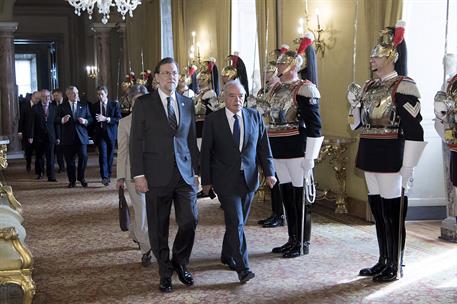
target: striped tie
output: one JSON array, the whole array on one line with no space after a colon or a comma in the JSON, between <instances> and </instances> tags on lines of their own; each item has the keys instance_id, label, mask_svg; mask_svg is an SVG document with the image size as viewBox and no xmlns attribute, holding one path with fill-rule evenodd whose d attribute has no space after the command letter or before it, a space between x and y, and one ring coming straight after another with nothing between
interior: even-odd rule
<instances>
[{"instance_id":1,"label":"striped tie","mask_svg":"<svg viewBox=\"0 0 457 304\"><path fill-rule=\"evenodd\" d=\"M175 134L177 129L177 120L172 103L172 101L171 97L167 97L167 110L169 125L173 132L173 134Z\"/></svg>"}]
</instances>

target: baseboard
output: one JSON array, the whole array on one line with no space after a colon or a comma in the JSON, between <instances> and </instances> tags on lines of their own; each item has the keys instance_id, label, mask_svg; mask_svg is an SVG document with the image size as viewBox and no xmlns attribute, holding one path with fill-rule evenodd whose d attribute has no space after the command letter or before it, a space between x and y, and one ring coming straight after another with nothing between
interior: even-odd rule
<instances>
[{"instance_id":1,"label":"baseboard","mask_svg":"<svg viewBox=\"0 0 457 304\"><path fill-rule=\"evenodd\" d=\"M406 220L442 220L446 218L447 216L447 206L409 206L408 209Z\"/></svg>"},{"instance_id":2,"label":"baseboard","mask_svg":"<svg viewBox=\"0 0 457 304\"><path fill-rule=\"evenodd\" d=\"M20 151L7 152L7 158L8 160L17 159L23 159L24 157L24 153L22 150Z\"/></svg>"}]
</instances>

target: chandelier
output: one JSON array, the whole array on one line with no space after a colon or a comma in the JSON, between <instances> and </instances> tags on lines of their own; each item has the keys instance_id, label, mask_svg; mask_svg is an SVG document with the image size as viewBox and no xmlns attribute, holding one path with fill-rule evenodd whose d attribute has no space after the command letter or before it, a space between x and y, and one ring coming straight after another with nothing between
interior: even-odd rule
<instances>
[{"instance_id":1,"label":"chandelier","mask_svg":"<svg viewBox=\"0 0 457 304\"><path fill-rule=\"evenodd\" d=\"M111 7L117 7L117 11L122 15L122 19L125 20L125 16L128 12L131 18L133 15L133 10L135 10L137 6L141 4L141 0L66 0L70 5L74 7L76 15L80 16L82 11L87 11L90 20L91 19L95 4L98 8L98 12L102 15L102 21L105 25L108 21Z\"/></svg>"}]
</instances>

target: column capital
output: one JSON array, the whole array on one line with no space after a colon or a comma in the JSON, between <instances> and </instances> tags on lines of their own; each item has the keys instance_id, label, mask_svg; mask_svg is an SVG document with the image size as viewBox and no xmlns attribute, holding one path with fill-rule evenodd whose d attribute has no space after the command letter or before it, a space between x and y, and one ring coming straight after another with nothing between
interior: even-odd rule
<instances>
[{"instance_id":1,"label":"column capital","mask_svg":"<svg viewBox=\"0 0 457 304\"><path fill-rule=\"evenodd\" d=\"M116 28L116 24L114 23L109 23L105 24L101 23L93 23L91 27L91 30L97 33L104 33L109 32L113 29Z\"/></svg>"},{"instance_id":2,"label":"column capital","mask_svg":"<svg viewBox=\"0 0 457 304\"><path fill-rule=\"evenodd\" d=\"M118 22L116 25L117 32L123 34L125 34L126 28L126 23L124 22Z\"/></svg>"}]
</instances>

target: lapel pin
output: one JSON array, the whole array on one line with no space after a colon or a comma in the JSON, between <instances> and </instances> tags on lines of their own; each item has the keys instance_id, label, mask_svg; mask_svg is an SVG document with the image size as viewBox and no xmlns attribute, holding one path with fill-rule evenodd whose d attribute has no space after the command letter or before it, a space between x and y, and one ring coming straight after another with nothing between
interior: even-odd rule
<instances>
[{"instance_id":1,"label":"lapel pin","mask_svg":"<svg viewBox=\"0 0 457 304\"><path fill-rule=\"evenodd\" d=\"M184 103L182 103L182 106L184 106Z\"/></svg>"}]
</instances>

